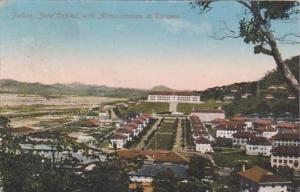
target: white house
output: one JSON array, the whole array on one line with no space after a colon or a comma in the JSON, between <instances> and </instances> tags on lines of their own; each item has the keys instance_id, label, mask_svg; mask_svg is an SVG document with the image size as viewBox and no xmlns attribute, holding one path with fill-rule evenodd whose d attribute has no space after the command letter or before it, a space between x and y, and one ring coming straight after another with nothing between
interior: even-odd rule
<instances>
[{"instance_id":1,"label":"white house","mask_svg":"<svg viewBox=\"0 0 300 192\"><path fill-rule=\"evenodd\" d=\"M212 121L216 119L225 119L225 114L224 110L218 109L196 109L198 110L193 110L191 113L191 115L198 116L201 121L204 122L208 122Z\"/></svg>"},{"instance_id":2,"label":"white house","mask_svg":"<svg viewBox=\"0 0 300 192\"><path fill-rule=\"evenodd\" d=\"M148 98L147 101L150 102L169 102L186 103L201 103L201 101L199 93L194 92L180 91L160 92L154 91L156 92L151 92L148 94Z\"/></svg>"},{"instance_id":3,"label":"white house","mask_svg":"<svg viewBox=\"0 0 300 192\"><path fill-rule=\"evenodd\" d=\"M233 136L233 145L235 146L239 146L243 149L247 148L246 147L247 142L251 140L251 138L255 137L256 136L252 133L248 132L242 132L238 131L240 132L235 133L231 136Z\"/></svg>"},{"instance_id":4,"label":"white house","mask_svg":"<svg viewBox=\"0 0 300 192\"><path fill-rule=\"evenodd\" d=\"M109 114L108 110L101 110L99 113L99 117L104 118L109 118Z\"/></svg>"},{"instance_id":5,"label":"white house","mask_svg":"<svg viewBox=\"0 0 300 192\"><path fill-rule=\"evenodd\" d=\"M110 144L112 148L118 148L116 149L123 148L124 148L127 142L127 138L128 140L127 136L124 135L119 133L114 133L110 138Z\"/></svg>"},{"instance_id":6,"label":"white house","mask_svg":"<svg viewBox=\"0 0 300 192\"><path fill-rule=\"evenodd\" d=\"M208 139L203 137L200 137L195 140L196 146L196 151L197 151L202 153L213 152L213 150L211 146L211 144Z\"/></svg>"},{"instance_id":7,"label":"white house","mask_svg":"<svg viewBox=\"0 0 300 192\"><path fill-rule=\"evenodd\" d=\"M299 147L283 146L278 146L280 147L276 147L271 150L271 166L274 167L287 167L292 168L296 170L300 170L300 152Z\"/></svg>"},{"instance_id":8,"label":"white house","mask_svg":"<svg viewBox=\"0 0 300 192\"><path fill-rule=\"evenodd\" d=\"M299 133L279 133L272 137L273 146L300 146L300 138Z\"/></svg>"},{"instance_id":9,"label":"white house","mask_svg":"<svg viewBox=\"0 0 300 192\"><path fill-rule=\"evenodd\" d=\"M247 142L246 147L246 154L249 155L253 155L257 156L259 155L266 156L270 156L271 154L272 145L271 141L270 141L264 137L253 137Z\"/></svg>"},{"instance_id":10,"label":"white house","mask_svg":"<svg viewBox=\"0 0 300 192\"><path fill-rule=\"evenodd\" d=\"M222 126L218 126L217 128L216 126L216 137L219 138L228 138L233 139L233 134L237 133L237 129L233 128L227 128Z\"/></svg>"},{"instance_id":11,"label":"white house","mask_svg":"<svg viewBox=\"0 0 300 192\"><path fill-rule=\"evenodd\" d=\"M264 137L269 139L271 138L279 132L275 129L271 127L263 128L265 127L260 127L256 129L257 135L259 137Z\"/></svg>"},{"instance_id":12,"label":"white house","mask_svg":"<svg viewBox=\"0 0 300 192\"><path fill-rule=\"evenodd\" d=\"M286 192L288 191L288 187L291 185L291 181L289 181L286 179L280 177L270 172L269 171L257 166L255 166L247 170L243 170L237 173L240 179L240 190L238 191L245 192Z\"/></svg>"}]
</instances>

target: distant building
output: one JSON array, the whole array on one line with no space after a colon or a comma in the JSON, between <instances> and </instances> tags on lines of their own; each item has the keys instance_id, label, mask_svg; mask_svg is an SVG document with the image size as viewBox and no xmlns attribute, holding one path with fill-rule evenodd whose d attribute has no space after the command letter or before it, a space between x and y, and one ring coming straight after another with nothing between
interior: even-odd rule
<instances>
[{"instance_id":1,"label":"distant building","mask_svg":"<svg viewBox=\"0 0 300 192\"><path fill-rule=\"evenodd\" d=\"M145 183L143 182L150 183L151 183L156 176L161 172L167 170L171 170L178 179L179 177L182 181L183 180L187 178L187 168L184 166L176 164L152 164L148 165L143 165L142 168L137 171L133 171L129 173L129 177L132 182Z\"/></svg>"},{"instance_id":2,"label":"distant building","mask_svg":"<svg viewBox=\"0 0 300 192\"><path fill-rule=\"evenodd\" d=\"M257 166L255 166L247 170L243 170L237 173L237 174L240 178L240 185L241 187L239 191L244 192L287 192L288 188L291 183L291 182L274 174L270 172L269 171Z\"/></svg>"},{"instance_id":3,"label":"distant building","mask_svg":"<svg viewBox=\"0 0 300 192\"><path fill-rule=\"evenodd\" d=\"M127 142L127 138L128 140L127 136L124 135L119 133L114 133L110 138L110 143L113 149L114 148L124 148Z\"/></svg>"},{"instance_id":4,"label":"distant building","mask_svg":"<svg viewBox=\"0 0 300 192\"><path fill-rule=\"evenodd\" d=\"M280 147L276 147L271 150L271 166L274 167L287 167L292 168L298 170L300 170L300 151L299 147L293 146L295 147L287 146L278 146Z\"/></svg>"},{"instance_id":5,"label":"distant building","mask_svg":"<svg viewBox=\"0 0 300 192\"><path fill-rule=\"evenodd\" d=\"M247 148L246 147L247 142L248 142L254 137L256 136L252 133L248 132L237 132L232 135L233 137L233 144L234 146L238 146L242 148L243 149Z\"/></svg>"},{"instance_id":6,"label":"distant building","mask_svg":"<svg viewBox=\"0 0 300 192\"><path fill-rule=\"evenodd\" d=\"M271 141L270 141L264 137L253 137L247 142L246 147L246 154L249 155L253 155L257 156L259 155L266 156L270 156L271 154L272 145Z\"/></svg>"},{"instance_id":7,"label":"distant building","mask_svg":"<svg viewBox=\"0 0 300 192\"><path fill-rule=\"evenodd\" d=\"M200 137L195 140L196 146L196 151L203 153L212 152L213 152L213 149L212 149L210 141L206 138L204 137Z\"/></svg>"},{"instance_id":8,"label":"distant building","mask_svg":"<svg viewBox=\"0 0 300 192\"><path fill-rule=\"evenodd\" d=\"M191 112L191 116L192 115L198 116L201 121L204 122L209 122L216 119L225 119L225 114L224 110L218 109L196 109L198 110L194 110Z\"/></svg>"},{"instance_id":9,"label":"distant building","mask_svg":"<svg viewBox=\"0 0 300 192\"><path fill-rule=\"evenodd\" d=\"M296 124L288 122L281 122L276 125L276 126L279 132L284 133L292 133L299 132L299 126L296 125Z\"/></svg>"},{"instance_id":10,"label":"distant building","mask_svg":"<svg viewBox=\"0 0 300 192\"><path fill-rule=\"evenodd\" d=\"M109 118L109 114L108 110L101 110L99 113L99 117L104 118Z\"/></svg>"},{"instance_id":11,"label":"distant building","mask_svg":"<svg viewBox=\"0 0 300 192\"><path fill-rule=\"evenodd\" d=\"M201 101L199 93L194 92L180 91L175 91L173 92L150 92L148 95L148 97L147 101L150 102L169 102L186 103L201 103Z\"/></svg>"}]
</instances>

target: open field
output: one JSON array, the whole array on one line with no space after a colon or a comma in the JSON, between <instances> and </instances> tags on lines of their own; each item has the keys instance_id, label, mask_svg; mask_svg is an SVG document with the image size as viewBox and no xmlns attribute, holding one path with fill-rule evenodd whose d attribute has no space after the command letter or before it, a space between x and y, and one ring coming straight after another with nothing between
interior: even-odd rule
<instances>
[{"instance_id":1,"label":"open field","mask_svg":"<svg viewBox=\"0 0 300 192\"><path fill-rule=\"evenodd\" d=\"M190 114L193 109L216 109L223 106L226 103L217 103L216 101L210 100L208 101L207 101L203 103L197 104L183 103L179 103L177 107L177 111L180 112L184 113L185 114Z\"/></svg>"},{"instance_id":2,"label":"open field","mask_svg":"<svg viewBox=\"0 0 300 192\"><path fill-rule=\"evenodd\" d=\"M150 114L153 113L163 112L167 112L169 108L169 104L167 103L157 103L143 102L139 102L137 103L128 105L128 109L124 111L122 115L125 116L126 116L132 112L138 112Z\"/></svg>"},{"instance_id":3,"label":"open field","mask_svg":"<svg viewBox=\"0 0 300 192\"><path fill-rule=\"evenodd\" d=\"M215 151L212 155L215 162L219 167L233 167L241 163L241 162L245 162L250 165L268 164L269 163L269 159L268 157L256 156L252 156L244 154L244 152L240 152L240 150L238 149L226 149L226 148L220 152Z\"/></svg>"},{"instance_id":4,"label":"open field","mask_svg":"<svg viewBox=\"0 0 300 192\"><path fill-rule=\"evenodd\" d=\"M36 95L11 94L0 94L0 106L5 107L12 106L33 105L59 106L71 107L78 106L89 106L101 104L101 103L112 102L119 100L121 101L126 99L116 98L101 97L93 96L63 96L51 98L46 98Z\"/></svg>"}]
</instances>

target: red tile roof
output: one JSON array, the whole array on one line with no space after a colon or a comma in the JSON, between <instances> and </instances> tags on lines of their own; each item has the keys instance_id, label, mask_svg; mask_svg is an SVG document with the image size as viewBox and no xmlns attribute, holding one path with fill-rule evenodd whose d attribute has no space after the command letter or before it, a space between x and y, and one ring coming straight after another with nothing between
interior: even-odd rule
<instances>
[{"instance_id":1,"label":"red tile roof","mask_svg":"<svg viewBox=\"0 0 300 192\"><path fill-rule=\"evenodd\" d=\"M189 158L190 157L184 154L178 153L177 153L169 151L165 151L161 150L157 151L147 150L118 150L117 153L117 155L121 157L126 159L130 159L139 157L144 158L149 158L156 162L166 162L182 164L184 163L184 164L188 162Z\"/></svg>"},{"instance_id":2,"label":"red tile roof","mask_svg":"<svg viewBox=\"0 0 300 192\"><path fill-rule=\"evenodd\" d=\"M258 119L254 121L253 124L262 125L271 125L272 124L271 121L262 119Z\"/></svg>"},{"instance_id":3,"label":"red tile roof","mask_svg":"<svg viewBox=\"0 0 300 192\"><path fill-rule=\"evenodd\" d=\"M198 138L194 141L198 144L210 144L210 142L207 138L201 137Z\"/></svg>"},{"instance_id":4,"label":"red tile roof","mask_svg":"<svg viewBox=\"0 0 300 192\"><path fill-rule=\"evenodd\" d=\"M246 120L246 118L242 116L235 116L230 120L232 121L236 121L245 122Z\"/></svg>"},{"instance_id":5,"label":"red tile roof","mask_svg":"<svg viewBox=\"0 0 300 192\"><path fill-rule=\"evenodd\" d=\"M264 137L255 137L251 138L248 142L248 144L255 145L272 145L271 141Z\"/></svg>"},{"instance_id":6,"label":"red tile roof","mask_svg":"<svg viewBox=\"0 0 300 192\"><path fill-rule=\"evenodd\" d=\"M299 157L300 155L300 148L296 146L280 146L278 147L274 147L271 151L271 152L273 155L288 156L294 156Z\"/></svg>"},{"instance_id":7,"label":"red tile roof","mask_svg":"<svg viewBox=\"0 0 300 192\"><path fill-rule=\"evenodd\" d=\"M237 175L247 180L254 182L258 184L263 183L290 183L289 181L278 176L270 172L269 171L257 166L255 166L247 170L238 172Z\"/></svg>"},{"instance_id":8,"label":"red tile roof","mask_svg":"<svg viewBox=\"0 0 300 192\"><path fill-rule=\"evenodd\" d=\"M299 134L300 133L279 133L277 134L272 137L272 140L289 141L298 141L298 143L300 139Z\"/></svg>"},{"instance_id":9,"label":"red tile roof","mask_svg":"<svg viewBox=\"0 0 300 192\"><path fill-rule=\"evenodd\" d=\"M149 95L171 95L186 96L199 96L199 93L192 91L168 91L164 92L160 91L153 91L148 94Z\"/></svg>"},{"instance_id":10,"label":"red tile roof","mask_svg":"<svg viewBox=\"0 0 300 192\"><path fill-rule=\"evenodd\" d=\"M196 109L191 112L193 113L224 113L224 110L218 109Z\"/></svg>"},{"instance_id":11,"label":"red tile roof","mask_svg":"<svg viewBox=\"0 0 300 192\"><path fill-rule=\"evenodd\" d=\"M234 133L233 136L235 138L250 139L256 136L252 133L248 132L236 132L238 133Z\"/></svg>"},{"instance_id":12,"label":"red tile roof","mask_svg":"<svg viewBox=\"0 0 300 192\"><path fill-rule=\"evenodd\" d=\"M115 133L109 138L114 139L124 139L122 140L127 139L127 136L124 135L119 133Z\"/></svg>"},{"instance_id":13,"label":"red tile roof","mask_svg":"<svg viewBox=\"0 0 300 192\"><path fill-rule=\"evenodd\" d=\"M297 125L292 123L286 122L282 122L277 124L277 128L284 129L293 129L297 128Z\"/></svg>"}]
</instances>

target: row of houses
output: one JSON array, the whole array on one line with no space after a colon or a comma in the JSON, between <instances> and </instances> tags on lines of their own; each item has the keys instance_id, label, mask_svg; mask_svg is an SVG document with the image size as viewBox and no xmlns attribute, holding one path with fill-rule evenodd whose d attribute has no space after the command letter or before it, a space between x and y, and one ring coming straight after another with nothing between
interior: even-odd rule
<instances>
[{"instance_id":1,"label":"row of houses","mask_svg":"<svg viewBox=\"0 0 300 192\"><path fill-rule=\"evenodd\" d=\"M211 146L211 142L210 142L212 139L210 135L208 133L206 129L202 123L198 116L193 115L191 116L190 117L190 123L192 134L193 139L196 146L196 151L203 153L210 152L214 151L213 150Z\"/></svg>"},{"instance_id":2,"label":"row of houses","mask_svg":"<svg viewBox=\"0 0 300 192\"><path fill-rule=\"evenodd\" d=\"M296 124L285 122L281 122L277 124L272 124L271 121L259 119L254 121L250 124L246 123L245 119L240 117L236 117L228 121L219 119L214 121L214 126L216 129L216 136L224 138L232 139L233 145L238 146L245 150L247 155L254 155L271 156L271 167L287 167L295 169L300 169L300 141L299 128Z\"/></svg>"},{"instance_id":3,"label":"row of houses","mask_svg":"<svg viewBox=\"0 0 300 192\"><path fill-rule=\"evenodd\" d=\"M116 130L111 136L110 139L110 146L113 148L118 148L116 149L124 148L128 142L132 141L135 138L139 136L144 129L145 129L149 122L151 117L145 114L141 114L143 115L138 115L123 124L118 128Z\"/></svg>"}]
</instances>

